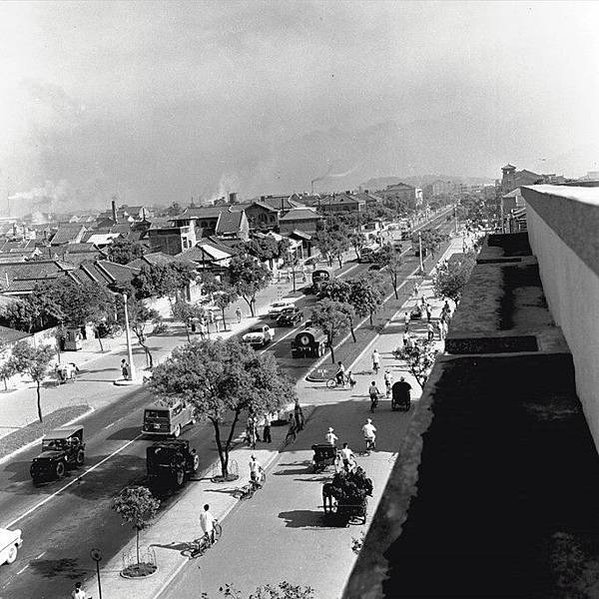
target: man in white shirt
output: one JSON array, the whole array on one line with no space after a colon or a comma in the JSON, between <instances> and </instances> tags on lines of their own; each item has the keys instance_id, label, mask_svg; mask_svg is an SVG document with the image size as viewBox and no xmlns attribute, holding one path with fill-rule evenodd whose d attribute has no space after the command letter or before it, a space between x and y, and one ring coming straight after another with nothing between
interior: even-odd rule
<instances>
[{"instance_id":1,"label":"man in white shirt","mask_svg":"<svg viewBox=\"0 0 599 599\"><path fill-rule=\"evenodd\" d=\"M204 510L200 516L200 525L205 536L209 538L211 544L215 543L214 542L214 525L215 519L209 510L209 505L205 503Z\"/></svg>"},{"instance_id":2,"label":"man in white shirt","mask_svg":"<svg viewBox=\"0 0 599 599\"><path fill-rule=\"evenodd\" d=\"M377 373L380 368L380 358L379 353L377 349L373 349L375 350L372 353L372 361L373 367L372 367L374 372Z\"/></svg>"},{"instance_id":3,"label":"man in white shirt","mask_svg":"<svg viewBox=\"0 0 599 599\"><path fill-rule=\"evenodd\" d=\"M256 484L260 485L262 477L262 468L260 463L259 463L254 455L251 455L249 464L250 474L250 480Z\"/></svg>"},{"instance_id":4,"label":"man in white shirt","mask_svg":"<svg viewBox=\"0 0 599 599\"><path fill-rule=\"evenodd\" d=\"M372 419L367 419L366 424L362 428L362 432L366 442L367 449L369 448L376 449L376 428L372 423Z\"/></svg>"},{"instance_id":5,"label":"man in white shirt","mask_svg":"<svg viewBox=\"0 0 599 599\"><path fill-rule=\"evenodd\" d=\"M326 442L333 446L334 447L338 438L334 433L334 429L330 426L327 433L325 436Z\"/></svg>"},{"instance_id":6,"label":"man in white shirt","mask_svg":"<svg viewBox=\"0 0 599 599\"><path fill-rule=\"evenodd\" d=\"M354 468L355 462L355 457L353 451L349 448L347 443L343 443L343 447L340 452L342 461L344 467L348 472Z\"/></svg>"}]
</instances>

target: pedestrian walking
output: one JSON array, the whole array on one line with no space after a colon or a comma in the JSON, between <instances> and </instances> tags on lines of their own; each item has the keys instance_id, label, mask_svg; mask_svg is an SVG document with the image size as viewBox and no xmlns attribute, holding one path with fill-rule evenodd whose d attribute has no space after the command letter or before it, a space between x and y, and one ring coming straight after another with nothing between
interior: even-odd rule
<instances>
[{"instance_id":1,"label":"pedestrian walking","mask_svg":"<svg viewBox=\"0 0 599 599\"><path fill-rule=\"evenodd\" d=\"M247 420L246 425L246 439L247 445L253 449L255 449L257 440L255 423L253 417L249 416Z\"/></svg>"},{"instance_id":2,"label":"pedestrian walking","mask_svg":"<svg viewBox=\"0 0 599 599\"><path fill-rule=\"evenodd\" d=\"M408 332L404 332L403 337L402 337L404 349L408 349L410 344L410 336Z\"/></svg>"},{"instance_id":3,"label":"pedestrian walking","mask_svg":"<svg viewBox=\"0 0 599 599\"><path fill-rule=\"evenodd\" d=\"M334 434L334 430L331 426L330 428L329 426L327 434L325 436L326 442L334 447L335 446L338 439L338 437Z\"/></svg>"},{"instance_id":4,"label":"pedestrian walking","mask_svg":"<svg viewBox=\"0 0 599 599\"><path fill-rule=\"evenodd\" d=\"M128 363L125 359L121 359L121 370L123 379L128 380L130 379L130 367Z\"/></svg>"},{"instance_id":5,"label":"pedestrian walking","mask_svg":"<svg viewBox=\"0 0 599 599\"><path fill-rule=\"evenodd\" d=\"M439 336L439 340L442 341L443 339L443 324L441 320L438 320L436 324L436 328Z\"/></svg>"},{"instance_id":6,"label":"pedestrian walking","mask_svg":"<svg viewBox=\"0 0 599 599\"><path fill-rule=\"evenodd\" d=\"M431 304L426 303L425 310L426 312L427 322L430 323L432 315L432 309L430 305Z\"/></svg>"},{"instance_id":7,"label":"pedestrian walking","mask_svg":"<svg viewBox=\"0 0 599 599\"><path fill-rule=\"evenodd\" d=\"M264 417L263 435L262 436L263 442L268 443L272 443L271 433L271 429L272 417L271 413L266 413Z\"/></svg>"},{"instance_id":8,"label":"pedestrian walking","mask_svg":"<svg viewBox=\"0 0 599 599\"><path fill-rule=\"evenodd\" d=\"M235 312L238 324L239 322L240 324L243 316L241 309L238 306Z\"/></svg>"},{"instance_id":9,"label":"pedestrian walking","mask_svg":"<svg viewBox=\"0 0 599 599\"><path fill-rule=\"evenodd\" d=\"M260 486L262 481L263 473L263 469L260 463L259 463L254 455L251 455L250 462L249 461L250 480L257 485Z\"/></svg>"},{"instance_id":10,"label":"pedestrian walking","mask_svg":"<svg viewBox=\"0 0 599 599\"><path fill-rule=\"evenodd\" d=\"M294 415L296 422L296 427L298 431L303 430L304 426L304 419L303 412L298 400L296 398L294 408Z\"/></svg>"},{"instance_id":11,"label":"pedestrian walking","mask_svg":"<svg viewBox=\"0 0 599 599\"><path fill-rule=\"evenodd\" d=\"M82 583L78 581L75 585L75 587L71 593L71 598L74 599L87 599L87 595L83 589L82 587Z\"/></svg>"},{"instance_id":12,"label":"pedestrian walking","mask_svg":"<svg viewBox=\"0 0 599 599\"><path fill-rule=\"evenodd\" d=\"M214 528L215 518L211 513L209 504L204 504L202 512L199 519L201 528L205 537L209 539L210 543L213 544L214 542Z\"/></svg>"},{"instance_id":13,"label":"pedestrian walking","mask_svg":"<svg viewBox=\"0 0 599 599\"><path fill-rule=\"evenodd\" d=\"M442 326L443 334L443 338L444 340L447 336L448 332L448 323L445 319L441 324Z\"/></svg>"},{"instance_id":14,"label":"pedestrian walking","mask_svg":"<svg viewBox=\"0 0 599 599\"><path fill-rule=\"evenodd\" d=\"M297 436L297 432L295 420L294 415L290 413L288 422L289 426L287 434L285 440L285 445L295 442Z\"/></svg>"},{"instance_id":15,"label":"pedestrian walking","mask_svg":"<svg viewBox=\"0 0 599 599\"><path fill-rule=\"evenodd\" d=\"M429 322L427 325L427 338L428 342L432 342L434 339L434 328L432 324L432 323Z\"/></svg>"},{"instance_id":16,"label":"pedestrian walking","mask_svg":"<svg viewBox=\"0 0 599 599\"><path fill-rule=\"evenodd\" d=\"M371 412L375 412L374 411L378 403L378 399L381 394L376 385L376 381L372 381L369 390L369 395L371 403Z\"/></svg>"},{"instance_id":17,"label":"pedestrian walking","mask_svg":"<svg viewBox=\"0 0 599 599\"><path fill-rule=\"evenodd\" d=\"M418 296L419 291L419 287L417 283L415 283L413 287L413 294L416 299Z\"/></svg>"},{"instance_id":18,"label":"pedestrian walking","mask_svg":"<svg viewBox=\"0 0 599 599\"><path fill-rule=\"evenodd\" d=\"M408 333L410 324L410 315L408 311L407 310L404 314L404 332L407 333Z\"/></svg>"},{"instance_id":19,"label":"pedestrian walking","mask_svg":"<svg viewBox=\"0 0 599 599\"><path fill-rule=\"evenodd\" d=\"M386 369L384 375L384 380L386 388L386 396L388 399L391 395L391 390L393 383L393 376L389 369Z\"/></svg>"},{"instance_id":20,"label":"pedestrian walking","mask_svg":"<svg viewBox=\"0 0 599 599\"><path fill-rule=\"evenodd\" d=\"M380 368L380 356L378 350L377 351L376 347L372 353L372 369L376 375L378 372Z\"/></svg>"}]
</instances>

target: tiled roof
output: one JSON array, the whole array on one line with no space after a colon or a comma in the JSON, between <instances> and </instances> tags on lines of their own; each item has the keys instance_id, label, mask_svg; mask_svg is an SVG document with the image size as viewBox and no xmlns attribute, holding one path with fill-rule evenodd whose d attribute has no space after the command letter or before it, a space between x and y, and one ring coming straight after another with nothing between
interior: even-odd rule
<instances>
[{"instance_id":1,"label":"tiled roof","mask_svg":"<svg viewBox=\"0 0 599 599\"><path fill-rule=\"evenodd\" d=\"M414 186L400 182L392 185L390 185L384 190L382 190L386 192L388 191L392 191L402 189L416 189Z\"/></svg>"},{"instance_id":2,"label":"tiled roof","mask_svg":"<svg viewBox=\"0 0 599 599\"><path fill-rule=\"evenodd\" d=\"M145 265L149 265L166 264L171 262L176 261L176 258L170 255L166 254L162 252L154 252L145 254L141 257L131 262L126 266L133 268L141 268Z\"/></svg>"},{"instance_id":3,"label":"tiled roof","mask_svg":"<svg viewBox=\"0 0 599 599\"><path fill-rule=\"evenodd\" d=\"M139 269L128 266L122 265L104 260L99 260L92 262L86 262L81 264L80 271L76 276L78 280L83 272L88 278L97 283L104 286L116 283L130 283L133 278L139 273Z\"/></svg>"},{"instance_id":4,"label":"tiled roof","mask_svg":"<svg viewBox=\"0 0 599 599\"><path fill-rule=\"evenodd\" d=\"M266 207L272 210L289 210L296 207L301 206L301 202L294 196L289 196L286 195L282 196L268 196L255 199L253 203Z\"/></svg>"},{"instance_id":5,"label":"tiled roof","mask_svg":"<svg viewBox=\"0 0 599 599\"><path fill-rule=\"evenodd\" d=\"M364 200L361 200L350 194L342 193L330 196L326 196L322 198L320 204L324 206L329 205L349 204L360 203L364 203Z\"/></svg>"},{"instance_id":6,"label":"tiled roof","mask_svg":"<svg viewBox=\"0 0 599 599\"><path fill-rule=\"evenodd\" d=\"M224 210L220 215L214 232L218 235L227 234L233 234L239 232L241 227L242 221L245 216L244 212Z\"/></svg>"},{"instance_id":7,"label":"tiled roof","mask_svg":"<svg viewBox=\"0 0 599 599\"><path fill-rule=\"evenodd\" d=\"M73 269L73 266L56 260L36 260L38 261L20 262L16 261L9 263L0 263L0 286L6 287L6 280L8 276L9 286L12 291L12 283L19 281L30 281L34 283L50 279L54 279Z\"/></svg>"},{"instance_id":8,"label":"tiled roof","mask_svg":"<svg viewBox=\"0 0 599 599\"><path fill-rule=\"evenodd\" d=\"M226 250L221 247L217 247L210 242L204 241L200 241L198 245L182 252L175 257L178 259L183 259L197 263L201 263L207 260L212 261L219 261L231 258L235 254L230 250Z\"/></svg>"},{"instance_id":9,"label":"tiled roof","mask_svg":"<svg viewBox=\"0 0 599 599\"><path fill-rule=\"evenodd\" d=\"M26 338L30 336L28 333L3 326L0 326L0 341L10 344Z\"/></svg>"},{"instance_id":10,"label":"tiled roof","mask_svg":"<svg viewBox=\"0 0 599 599\"><path fill-rule=\"evenodd\" d=\"M128 223L121 223L111 226L110 228L110 233L117 233L121 234L126 235L131 231L131 225Z\"/></svg>"},{"instance_id":11,"label":"tiled roof","mask_svg":"<svg viewBox=\"0 0 599 599\"><path fill-rule=\"evenodd\" d=\"M320 216L314 209L307 207L303 208L296 208L291 210L279 219L280 222L300 220L307 220L320 219Z\"/></svg>"},{"instance_id":12,"label":"tiled roof","mask_svg":"<svg viewBox=\"0 0 599 599\"><path fill-rule=\"evenodd\" d=\"M223 206L190 206L184 210L181 214L171 218L171 220L198 219L196 218L217 218L223 210L227 208Z\"/></svg>"},{"instance_id":13,"label":"tiled roof","mask_svg":"<svg viewBox=\"0 0 599 599\"><path fill-rule=\"evenodd\" d=\"M85 227L80 224L61 224L56 233L51 240L51 245L59 245L71 242L75 240L85 232Z\"/></svg>"},{"instance_id":14,"label":"tiled roof","mask_svg":"<svg viewBox=\"0 0 599 599\"><path fill-rule=\"evenodd\" d=\"M113 239L115 239L121 235L118 233L93 233L87 240L88 243L99 245L107 245L111 243Z\"/></svg>"}]
</instances>

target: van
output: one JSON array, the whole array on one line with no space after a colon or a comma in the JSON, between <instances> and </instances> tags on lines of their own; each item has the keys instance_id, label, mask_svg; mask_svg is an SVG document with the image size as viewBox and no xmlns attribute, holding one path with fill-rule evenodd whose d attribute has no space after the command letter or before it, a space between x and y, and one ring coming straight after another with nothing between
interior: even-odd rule
<instances>
[{"instance_id":1,"label":"van","mask_svg":"<svg viewBox=\"0 0 599 599\"><path fill-rule=\"evenodd\" d=\"M161 402L157 402L145 408L143 421L142 434L171 436L178 438L183 427L189 424L195 424L196 420L193 408L188 407L182 402L177 402L173 405L169 405Z\"/></svg>"}]
</instances>

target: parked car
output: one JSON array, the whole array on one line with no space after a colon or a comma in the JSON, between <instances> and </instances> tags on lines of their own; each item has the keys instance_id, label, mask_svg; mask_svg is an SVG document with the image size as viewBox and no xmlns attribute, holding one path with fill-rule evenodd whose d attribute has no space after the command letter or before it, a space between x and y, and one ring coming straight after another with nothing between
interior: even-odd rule
<instances>
[{"instance_id":1,"label":"parked car","mask_svg":"<svg viewBox=\"0 0 599 599\"><path fill-rule=\"evenodd\" d=\"M171 488L181 488L186 481L198 471L200 463L199 457L195 449L191 448L188 440L178 439L157 442L146 449L146 462L148 481L150 485Z\"/></svg>"},{"instance_id":2,"label":"parked car","mask_svg":"<svg viewBox=\"0 0 599 599\"><path fill-rule=\"evenodd\" d=\"M304 317L303 311L298 308L294 306L294 307L285 308L281 313L277 319L277 326L292 327L302 322Z\"/></svg>"},{"instance_id":3,"label":"parked car","mask_svg":"<svg viewBox=\"0 0 599 599\"><path fill-rule=\"evenodd\" d=\"M284 309L296 307L293 302L285 301L280 302L276 302L270 305L269 309L267 314L268 318L275 319L279 316Z\"/></svg>"},{"instance_id":4,"label":"parked car","mask_svg":"<svg viewBox=\"0 0 599 599\"><path fill-rule=\"evenodd\" d=\"M30 468L30 474L35 484L46 481L63 478L69 469L82 466L85 460L85 444L83 440L83 426L72 426L52 430L42 438L42 452L33 459Z\"/></svg>"},{"instance_id":5,"label":"parked car","mask_svg":"<svg viewBox=\"0 0 599 599\"><path fill-rule=\"evenodd\" d=\"M142 434L173 436L174 438L178 438L183 427L189 424L195 424L196 420L194 409L185 405L183 401L178 401L172 405L161 402L157 402L145 408L142 429Z\"/></svg>"},{"instance_id":6,"label":"parked car","mask_svg":"<svg viewBox=\"0 0 599 599\"><path fill-rule=\"evenodd\" d=\"M22 544L22 534L20 529L11 530L2 528L0 528L0 565L7 564L12 564L17 558L18 549Z\"/></svg>"},{"instance_id":7,"label":"parked car","mask_svg":"<svg viewBox=\"0 0 599 599\"><path fill-rule=\"evenodd\" d=\"M242 341L249 344L253 347L264 347L274 339L274 330L265 324L258 324L250 329L247 333L242 336Z\"/></svg>"}]
</instances>

